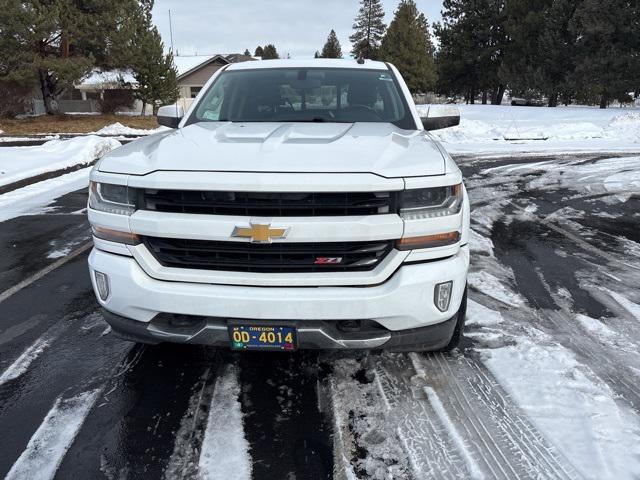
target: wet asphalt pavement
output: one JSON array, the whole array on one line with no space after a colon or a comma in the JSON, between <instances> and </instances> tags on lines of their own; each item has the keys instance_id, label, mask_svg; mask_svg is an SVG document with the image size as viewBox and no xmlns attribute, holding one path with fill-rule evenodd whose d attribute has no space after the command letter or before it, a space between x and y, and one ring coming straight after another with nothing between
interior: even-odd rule
<instances>
[{"instance_id":1,"label":"wet asphalt pavement","mask_svg":"<svg viewBox=\"0 0 640 480\"><path fill-rule=\"evenodd\" d=\"M337 470L335 419L322 404L327 375L332 374L333 355L314 352L297 352L291 355L253 353L242 355L210 348L174 345L142 346L121 341L110 334L94 298L87 269L85 252L0 302L0 375L23 356L22 371L0 385L0 479L10 471L56 402L63 402L93 391L96 397L54 471L56 479L195 478L217 375L223 365L237 365L245 438L249 445L254 479L330 479ZM573 325L558 320L567 308L597 318L612 318L621 315L615 306L599 297L574 272L587 271L600 279L607 272L622 283L629 268L623 265L629 247L624 240L640 242L640 197L632 196L617 208L615 219L605 217L612 205L595 197L581 198L562 188L551 191L522 190L511 196L484 236L492 241L496 260L513 271L516 290L535 311L557 312L560 317L542 315L539 326L582 359L631 407L640 413L639 373L608 355L605 348L576 331ZM0 224L0 294L90 241L89 229L85 214L86 191L78 191L58 199L46 213L19 217ZM500 181L480 172L492 166L540 162L538 157L462 162L472 198L483 182ZM353 465L376 454L372 447L359 442L352 409L346 419L355 445L345 456ZM494 348L471 335L460 355L472 365L476 361L475 348ZM545 219L563 205L587 214L570 214L556 224ZM561 287L570 293L573 302L568 308L552 293ZM472 288L471 297L488 305L496 302L479 289ZM362 369L350 379L366 389L370 383ZM528 205L536 205L535 216L518 215ZM482 251L472 260L477 269L482 269ZM589 243L593 250L574 240L572 234ZM367 478L367 468L362 466L354 469ZM475 207L489 204L479 195ZM386 467L393 468L400 461L392 460ZM629 323L630 331L637 333L639 328ZM584 156L585 163L597 157ZM385 375L394 375L391 366Z\"/></svg>"}]
</instances>

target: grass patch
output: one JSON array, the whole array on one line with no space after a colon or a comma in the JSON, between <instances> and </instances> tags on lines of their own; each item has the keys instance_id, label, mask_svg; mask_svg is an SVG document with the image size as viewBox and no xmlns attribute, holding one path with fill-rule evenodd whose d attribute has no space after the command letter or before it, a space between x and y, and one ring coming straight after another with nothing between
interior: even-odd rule
<instances>
[{"instance_id":1,"label":"grass patch","mask_svg":"<svg viewBox=\"0 0 640 480\"><path fill-rule=\"evenodd\" d=\"M17 135L23 135L47 133L86 133L98 130L108 125L118 122L129 127L143 129L153 129L158 127L156 117L152 116L142 117L137 116L115 115L45 115L20 119L0 119L0 130L4 131L4 134Z\"/></svg>"}]
</instances>

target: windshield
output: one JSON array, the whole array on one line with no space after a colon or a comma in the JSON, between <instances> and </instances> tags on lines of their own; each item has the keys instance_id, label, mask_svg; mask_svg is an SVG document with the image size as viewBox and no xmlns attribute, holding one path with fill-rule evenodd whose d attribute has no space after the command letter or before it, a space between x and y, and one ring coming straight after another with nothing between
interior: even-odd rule
<instances>
[{"instance_id":1,"label":"windshield","mask_svg":"<svg viewBox=\"0 0 640 480\"><path fill-rule=\"evenodd\" d=\"M189 123L204 121L259 122L380 122L391 123L403 129L417 129L392 72L379 70L312 68L279 68L232 71L222 72L199 103Z\"/></svg>"}]
</instances>

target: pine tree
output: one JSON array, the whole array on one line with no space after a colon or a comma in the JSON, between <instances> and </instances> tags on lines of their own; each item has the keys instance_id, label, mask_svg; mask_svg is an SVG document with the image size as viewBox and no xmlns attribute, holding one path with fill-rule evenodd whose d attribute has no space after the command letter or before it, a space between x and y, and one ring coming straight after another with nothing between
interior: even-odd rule
<instances>
[{"instance_id":1,"label":"pine tree","mask_svg":"<svg viewBox=\"0 0 640 480\"><path fill-rule=\"evenodd\" d=\"M320 52L318 51L316 51L314 55L315 60L316 59L320 58Z\"/></svg>"},{"instance_id":2,"label":"pine tree","mask_svg":"<svg viewBox=\"0 0 640 480\"><path fill-rule=\"evenodd\" d=\"M342 49L336 34L334 30L332 29L329 34L326 42L322 49L320 56L322 58L342 58Z\"/></svg>"},{"instance_id":3,"label":"pine tree","mask_svg":"<svg viewBox=\"0 0 640 480\"><path fill-rule=\"evenodd\" d=\"M351 53L354 58L361 58L376 59L386 28L384 21L385 14L382 6L379 0L360 0L360 8L353 25L354 32L349 38L353 46Z\"/></svg>"},{"instance_id":4,"label":"pine tree","mask_svg":"<svg viewBox=\"0 0 640 480\"><path fill-rule=\"evenodd\" d=\"M245 56L251 56L251 54L249 50L247 49L246 48L243 54Z\"/></svg>"},{"instance_id":5,"label":"pine tree","mask_svg":"<svg viewBox=\"0 0 640 480\"><path fill-rule=\"evenodd\" d=\"M380 48L380 59L391 62L399 69L409 88L413 92L425 92L433 90L436 84L437 76L434 61L434 50L431 40L426 17L419 12L413 0L402 0L396 10L394 18L389 26Z\"/></svg>"},{"instance_id":6,"label":"pine tree","mask_svg":"<svg viewBox=\"0 0 640 480\"><path fill-rule=\"evenodd\" d=\"M442 22L434 25L435 34L439 39L440 46L436 56L438 75L438 92L448 95L464 95L468 102L473 103L477 94L482 93L484 104L491 96L491 103L500 104L505 90L505 85L498 80L498 72L502 59L506 39L503 27L503 0L443 0Z\"/></svg>"},{"instance_id":7,"label":"pine tree","mask_svg":"<svg viewBox=\"0 0 640 480\"><path fill-rule=\"evenodd\" d=\"M13 78L24 77L34 78L38 82L47 113L58 113L56 97L96 66L108 66L113 63L110 53L119 24L125 17L125 13L132 5L132 0L96 0L89 2L74 0L0 0L0 75Z\"/></svg>"},{"instance_id":8,"label":"pine tree","mask_svg":"<svg viewBox=\"0 0 640 480\"><path fill-rule=\"evenodd\" d=\"M557 106L559 100L568 103L575 94L575 87L572 76L575 70L576 52L576 37L569 27L573 20L578 4L576 0L554 0L545 13L545 24L539 40L539 48L545 53L541 57L539 67L534 80L542 92L547 96L549 108Z\"/></svg>"},{"instance_id":9,"label":"pine tree","mask_svg":"<svg viewBox=\"0 0 640 480\"><path fill-rule=\"evenodd\" d=\"M265 60L274 59L278 59L280 58L275 46L272 44L268 44L263 48L263 52L262 59Z\"/></svg>"},{"instance_id":10,"label":"pine tree","mask_svg":"<svg viewBox=\"0 0 640 480\"><path fill-rule=\"evenodd\" d=\"M263 57L264 53L264 51L262 47L260 46L258 46L255 50L254 56L259 57Z\"/></svg>"},{"instance_id":11,"label":"pine tree","mask_svg":"<svg viewBox=\"0 0 640 480\"><path fill-rule=\"evenodd\" d=\"M542 50L540 42L546 23L546 13L550 7L553 0L506 0L505 4L504 25L505 32L508 39L503 60L500 67L499 76L501 80L508 84L512 93L525 96L538 96L542 93L540 83L534 80L539 77L543 61L548 52Z\"/></svg>"},{"instance_id":12,"label":"pine tree","mask_svg":"<svg viewBox=\"0 0 640 480\"><path fill-rule=\"evenodd\" d=\"M601 108L606 108L610 101L625 99L638 85L637 75L640 70L638 66L640 60L638 54L640 31L638 1L612 0L605 2L598 0L581 0L569 27L576 39L576 65L574 79L582 100L598 99Z\"/></svg>"},{"instance_id":13,"label":"pine tree","mask_svg":"<svg viewBox=\"0 0 640 480\"><path fill-rule=\"evenodd\" d=\"M147 103L152 105L154 116L160 104L170 104L176 101L178 97L177 71L173 63L173 52L164 53L164 45L157 28L152 24L151 9L145 9L143 4L139 4L137 26L132 46L130 66L133 71L137 83L137 87L134 92L134 96L142 102L142 114L144 115Z\"/></svg>"}]
</instances>

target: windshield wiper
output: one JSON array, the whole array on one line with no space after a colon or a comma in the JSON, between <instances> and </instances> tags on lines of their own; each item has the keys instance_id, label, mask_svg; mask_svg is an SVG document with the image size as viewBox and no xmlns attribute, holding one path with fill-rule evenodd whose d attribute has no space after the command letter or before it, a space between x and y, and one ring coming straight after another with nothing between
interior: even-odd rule
<instances>
[{"instance_id":1,"label":"windshield wiper","mask_svg":"<svg viewBox=\"0 0 640 480\"><path fill-rule=\"evenodd\" d=\"M285 119L273 120L279 122L284 122L313 123L353 123L351 122L329 119L322 117L311 117L313 118L291 119Z\"/></svg>"},{"instance_id":2,"label":"windshield wiper","mask_svg":"<svg viewBox=\"0 0 640 480\"><path fill-rule=\"evenodd\" d=\"M262 119L258 120L248 119L235 119L231 120L226 118L222 118L217 120L219 122L246 123L354 123L349 121L339 120L335 120L329 119L322 117L311 117L313 118L291 119Z\"/></svg>"}]
</instances>

